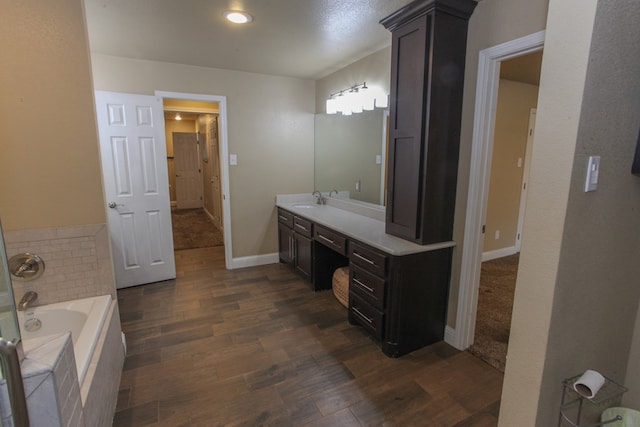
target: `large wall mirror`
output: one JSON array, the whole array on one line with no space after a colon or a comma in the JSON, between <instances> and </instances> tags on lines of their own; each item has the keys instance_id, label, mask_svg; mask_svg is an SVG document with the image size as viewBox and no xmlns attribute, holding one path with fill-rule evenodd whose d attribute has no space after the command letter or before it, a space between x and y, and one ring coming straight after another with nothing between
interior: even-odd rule
<instances>
[{"instance_id":1,"label":"large wall mirror","mask_svg":"<svg viewBox=\"0 0 640 427\"><path fill-rule=\"evenodd\" d=\"M315 189L325 192L338 189L339 196L354 201L384 206L385 195L387 128L388 113L384 110L377 109L347 116L339 114L315 114L315 172L314 177Z\"/></svg>"}]
</instances>

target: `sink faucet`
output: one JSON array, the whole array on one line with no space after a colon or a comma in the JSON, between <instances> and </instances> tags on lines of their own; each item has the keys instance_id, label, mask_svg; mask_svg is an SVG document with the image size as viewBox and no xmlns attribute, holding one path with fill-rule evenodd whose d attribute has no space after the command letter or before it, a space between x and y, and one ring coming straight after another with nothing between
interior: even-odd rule
<instances>
[{"instance_id":1,"label":"sink faucet","mask_svg":"<svg viewBox=\"0 0 640 427\"><path fill-rule=\"evenodd\" d=\"M27 291L20 300L18 304L18 309L19 311L23 311L25 310L37 300L38 296L37 292L31 291Z\"/></svg>"},{"instance_id":2,"label":"sink faucet","mask_svg":"<svg viewBox=\"0 0 640 427\"><path fill-rule=\"evenodd\" d=\"M338 195L339 194L337 190L334 189L330 191L329 196L330 198L334 191L335 192L337 197Z\"/></svg>"},{"instance_id":3,"label":"sink faucet","mask_svg":"<svg viewBox=\"0 0 640 427\"><path fill-rule=\"evenodd\" d=\"M317 190L315 190L312 194L312 196L316 197L316 203L324 205L326 203L326 199L322 196L321 192Z\"/></svg>"}]
</instances>

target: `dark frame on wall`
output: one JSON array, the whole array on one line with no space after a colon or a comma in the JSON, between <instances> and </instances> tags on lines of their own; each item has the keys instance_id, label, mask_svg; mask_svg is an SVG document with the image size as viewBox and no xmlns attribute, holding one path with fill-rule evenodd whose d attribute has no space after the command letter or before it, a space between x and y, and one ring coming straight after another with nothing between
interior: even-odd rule
<instances>
[{"instance_id":1,"label":"dark frame on wall","mask_svg":"<svg viewBox=\"0 0 640 427\"><path fill-rule=\"evenodd\" d=\"M640 176L640 132L639 130L638 141L637 139L635 154L631 170L631 173L637 176Z\"/></svg>"}]
</instances>

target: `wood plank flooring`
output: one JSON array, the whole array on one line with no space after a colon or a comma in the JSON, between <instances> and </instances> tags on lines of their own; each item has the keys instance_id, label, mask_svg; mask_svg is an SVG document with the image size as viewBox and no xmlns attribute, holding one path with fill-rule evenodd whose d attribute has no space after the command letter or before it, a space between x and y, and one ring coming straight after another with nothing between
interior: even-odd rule
<instances>
[{"instance_id":1,"label":"wood plank flooring","mask_svg":"<svg viewBox=\"0 0 640 427\"><path fill-rule=\"evenodd\" d=\"M359 328L348 324L346 311L329 291L316 293L289 268L278 264L231 271L224 270L224 247L176 251L177 279L118 291L122 325L127 339L128 351L122 375L114 426L426 426L496 426L503 374L466 352L460 352L444 343L438 343L397 359L386 358L373 341Z\"/></svg>"}]
</instances>

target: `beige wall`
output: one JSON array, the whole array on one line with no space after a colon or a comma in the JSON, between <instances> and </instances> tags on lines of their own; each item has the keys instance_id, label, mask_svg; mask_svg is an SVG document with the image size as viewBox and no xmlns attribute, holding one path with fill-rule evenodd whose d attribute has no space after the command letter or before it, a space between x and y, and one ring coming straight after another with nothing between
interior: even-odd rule
<instances>
[{"instance_id":1,"label":"beige wall","mask_svg":"<svg viewBox=\"0 0 640 427\"><path fill-rule=\"evenodd\" d=\"M3 3L0 19L0 94L0 139L2 146L0 161L0 214L5 230L17 230L105 223L106 217L102 188L90 64L81 0L63 0L52 2L26 0Z\"/></svg>"},{"instance_id":2,"label":"beige wall","mask_svg":"<svg viewBox=\"0 0 640 427\"><path fill-rule=\"evenodd\" d=\"M640 85L637 78L640 65L640 29L637 25L640 19L640 9L636 0L615 1L598 1L589 56L570 185L570 189L558 269L537 421L538 425L547 425L553 419L559 404L558 379L579 373L587 369L595 369L619 382L624 382L627 368L637 369L640 360L629 358L640 294L638 279L640 275L640 240L638 236L640 225L640 180L629 172L640 125ZM584 193L585 172L589 155L601 155L602 159L597 192ZM640 386L640 378L635 378L628 386L633 388ZM589 7L583 2L577 2L581 8ZM564 67L570 66L565 57Z\"/></svg>"},{"instance_id":3,"label":"beige wall","mask_svg":"<svg viewBox=\"0 0 640 427\"><path fill-rule=\"evenodd\" d=\"M277 226L275 214L275 195L282 193L311 193L313 189L313 122L315 85L313 81L226 70L97 55L92 55L94 84L97 90L144 94L153 94L156 90L165 91L226 96L229 152L238 156L238 166L229 166L233 258L277 253Z\"/></svg>"},{"instance_id":4,"label":"beige wall","mask_svg":"<svg viewBox=\"0 0 640 427\"><path fill-rule=\"evenodd\" d=\"M625 381L626 370L638 369L638 361L628 357L634 337L640 291L638 286L640 243L634 230L640 229L640 180L629 172L639 125L640 91L635 70L640 66L639 30L636 25L640 12L633 0L612 3L593 0L551 0L542 70L530 187L505 379L500 417L500 426L525 425L548 426L557 423L562 380L588 369L595 369L619 382ZM583 192L588 155L602 155L599 186L596 192Z\"/></svg>"},{"instance_id":5,"label":"beige wall","mask_svg":"<svg viewBox=\"0 0 640 427\"><path fill-rule=\"evenodd\" d=\"M484 237L483 252L487 252L514 247L516 243L520 206L523 173L529 122L530 110L536 106L537 101L538 87L533 85L501 79L498 92L491 173L486 218L486 231ZM498 229L500 233L499 239L495 239L495 234ZM518 166L518 159L521 159L521 167Z\"/></svg>"}]
</instances>

